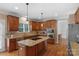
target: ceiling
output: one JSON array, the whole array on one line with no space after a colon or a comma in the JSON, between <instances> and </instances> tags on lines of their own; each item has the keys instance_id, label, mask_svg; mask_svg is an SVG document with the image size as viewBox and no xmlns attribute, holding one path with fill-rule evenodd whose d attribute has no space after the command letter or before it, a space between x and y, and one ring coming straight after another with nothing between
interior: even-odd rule
<instances>
[{"instance_id":1,"label":"ceiling","mask_svg":"<svg viewBox=\"0 0 79 59\"><path fill-rule=\"evenodd\" d=\"M42 20L41 19L41 12L43 12L43 19L50 19L54 18L58 20L63 19L67 19L70 14L74 14L79 6L79 4L77 3L29 3L29 8L28 6L29 10L28 12L29 14L29 18L34 19ZM28 16L26 15L27 13L27 5L26 7L25 3L0 3L0 13L9 14L9 15L22 16Z\"/></svg>"}]
</instances>

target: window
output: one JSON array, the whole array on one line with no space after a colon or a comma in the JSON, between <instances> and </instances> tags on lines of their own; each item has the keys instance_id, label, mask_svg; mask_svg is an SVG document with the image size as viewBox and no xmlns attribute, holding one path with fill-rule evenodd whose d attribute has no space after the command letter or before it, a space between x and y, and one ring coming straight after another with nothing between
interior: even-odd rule
<instances>
[{"instance_id":1,"label":"window","mask_svg":"<svg viewBox=\"0 0 79 59\"><path fill-rule=\"evenodd\" d=\"M30 31L29 28L29 24L25 24L21 23L19 25L19 31L22 32L29 32Z\"/></svg>"},{"instance_id":2,"label":"window","mask_svg":"<svg viewBox=\"0 0 79 59\"><path fill-rule=\"evenodd\" d=\"M29 32L30 31L29 26L29 20L28 22L26 17L20 17L19 20L19 31L22 32Z\"/></svg>"}]
</instances>

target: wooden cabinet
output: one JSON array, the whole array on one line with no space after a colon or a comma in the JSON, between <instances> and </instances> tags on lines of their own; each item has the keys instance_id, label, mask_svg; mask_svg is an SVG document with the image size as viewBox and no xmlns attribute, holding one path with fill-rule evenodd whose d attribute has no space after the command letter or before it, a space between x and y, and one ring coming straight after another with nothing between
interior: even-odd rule
<instances>
[{"instance_id":1,"label":"wooden cabinet","mask_svg":"<svg viewBox=\"0 0 79 59\"><path fill-rule=\"evenodd\" d=\"M79 7L75 14L76 19L75 17L75 23L78 24L79 24Z\"/></svg>"},{"instance_id":2,"label":"wooden cabinet","mask_svg":"<svg viewBox=\"0 0 79 59\"><path fill-rule=\"evenodd\" d=\"M36 22L36 21L31 21L31 24L30 25L32 26L32 31L41 31L47 29L47 28L52 28L54 30L54 38L56 39L57 38L57 21L56 20L48 20L48 21L44 21L44 22ZM41 24L43 24L41 25ZM42 26L43 25L43 26Z\"/></svg>"},{"instance_id":3,"label":"wooden cabinet","mask_svg":"<svg viewBox=\"0 0 79 59\"><path fill-rule=\"evenodd\" d=\"M43 22L43 29L46 29L47 27L47 23L45 22Z\"/></svg>"},{"instance_id":4,"label":"wooden cabinet","mask_svg":"<svg viewBox=\"0 0 79 59\"><path fill-rule=\"evenodd\" d=\"M8 31L18 31L19 23L19 18L15 16L8 15L7 18L8 27Z\"/></svg>"},{"instance_id":5,"label":"wooden cabinet","mask_svg":"<svg viewBox=\"0 0 79 59\"><path fill-rule=\"evenodd\" d=\"M37 31L41 30L41 22L31 21L29 22L32 24L30 24L32 31Z\"/></svg>"},{"instance_id":6,"label":"wooden cabinet","mask_svg":"<svg viewBox=\"0 0 79 59\"><path fill-rule=\"evenodd\" d=\"M26 52L27 47L23 46L24 47L19 47L18 54L19 56L23 56L27 55L27 50Z\"/></svg>"},{"instance_id":7,"label":"wooden cabinet","mask_svg":"<svg viewBox=\"0 0 79 59\"><path fill-rule=\"evenodd\" d=\"M39 30L40 30L40 24L41 26L40 22L36 22L36 29Z\"/></svg>"},{"instance_id":8,"label":"wooden cabinet","mask_svg":"<svg viewBox=\"0 0 79 59\"><path fill-rule=\"evenodd\" d=\"M37 55L39 55L39 56L43 54L46 50L46 47L45 42L46 41L42 42L41 43L37 45Z\"/></svg>"},{"instance_id":9,"label":"wooden cabinet","mask_svg":"<svg viewBox=\"0 0 79 59\"><path fill-rule=\"evenodd\" d=\"M36 50L36 46L30 47L24 46L20 46L22 47L19 47L18 51L18 55L21 56L36 56L37 55L36 52L37 54Z\"/></svg>"},{"instance_id":10,"label":"wooden cabinet","mask_svg":"<svg viewBox=\"0 0 79 59\"><path fill-rule=\"evenodd\" d=\"M15 51L17 48L17 43L16 39L7 39L7 51L10 52Z\"/></svg>"},{"instance_id":11,"label":"wooden cabinet","mask_svg":"<svg viewBox=\"0 0 79 59\"><path fill-rule=\"evenodd\" d=\"M57 28L57 21L55 20L49 20L45 22L44 21L44 26L42 27L47 28L54 28L52 29Z\"/></svg>"},{"instance_id":12,"label":"wooden cabinet","mask_svg":"<svg viewBox=\"0 0 79 59\"><path fill-rule=\"evenodd\" d=\"M79 24L79 8L78 8L75 14L70 15L69 18L69 24Z\"/></svg>"},{"instance_id":13,"label":"wooden cabinet","mask_svg":"<svg viewBox=\"0 0 79 59\"><path fill-rule=\"evenodd\" d=\"M46 50L45 42L46 41L42 42L36 45L30 47L26 46L19 46L18 55L23 56L39 56L43 54Z\"/></svg>"},{"instance_id":14,"label":"wooden cabinet","mask_svg":"<svg viewBox=\"0 0 79 59\"><path fill-rule=\"evenodd\" d=\"M32 31L41 30L43 30L47 28L53 28L53 29L57 27L57 21L55 20L49 20L47 21L41 22L31 21L31 24L30 24L32 28Z\"/></svg>"},{"instance_id":15,"label":"wooden cabinet","mask_svg":"<svg viewBox=\"0 0 79 59\"><path fill-rule=\"evenodd\" d=\"M38 24L39 30L43 30L43 22L38 22Z\"/></svg>"},{"instance_id":16,"label":"wooden cabinet","mask_svg":"<svg viewBox=\"0 0 79 59\"><path fill-rule=\"evenodd\" d=\"M30 21L30 26L32 31L35 30L36 30L36 24L35 26L36 22L34 21Z\"/></svg>"}]
</instances>

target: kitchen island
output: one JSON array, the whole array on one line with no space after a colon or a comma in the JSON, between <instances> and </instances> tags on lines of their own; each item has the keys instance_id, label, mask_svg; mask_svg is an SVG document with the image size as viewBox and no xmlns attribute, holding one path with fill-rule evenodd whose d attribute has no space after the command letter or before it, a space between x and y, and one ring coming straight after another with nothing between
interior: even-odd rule
<instances>
[{"instance_id":1,"label":"kitchen island","mask_svg":"<svg viewBox=\"0 0 79 59\"><path fill-rule=\"evenodd\" d=\"M6 36L6 48L8 49L5 49L9 52L10 52L14 51L18 49L18 45L17 42L23 40L34 37L39 36L37 34L33 33L28 33L18 32L20 33L15 33L8 36Z\"/></svg>"},{"instance_id":2,"label":"kitchen island","mask_svg":"<svg viewBox=\"0 0 79 59\"><path fill-rule=\"evenodd\" d=\"M38 36L37 41L36 39L34 40L35 39L30 39L19 41L18 42L18 47L19 45L18 50L18 55L23 56L37 56L41 55L45 52L47 48L46 49L47 43L47 41L48 37L44 36ZM38 40L38 38L39 38L39 39Z\"/></svg>"}]
</instances>

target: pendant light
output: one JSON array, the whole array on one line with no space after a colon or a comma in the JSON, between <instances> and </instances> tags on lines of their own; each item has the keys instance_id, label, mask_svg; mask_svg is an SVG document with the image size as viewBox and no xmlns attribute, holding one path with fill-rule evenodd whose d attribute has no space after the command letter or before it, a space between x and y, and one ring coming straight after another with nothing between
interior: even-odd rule
<instances>
[{"instance_id":1,"label":"pendant light","mask_svg":"<svg viewBox=\"0 0 79 59\"><path fill-rule=\"evenodd\" d=\"M26 19L27 23L26 21L27 25L29 22L28 18L29 20L28 15L28 7L29 3L26 3L27 7L27 21Z\"/></svg>"},{"instance_id":2,"label":"pendant light","mask_svg":"<svg viewBox=\"0 0 79 59\"><path fill-rule=\"evenodd\" d=\"M43 12L41 12L41 19L43 19Z\"/></svg>"},{"instance_id":3,"label":"pendant light","mask_svg":"<svg viewBox=\"0 0 79 59\"><path fill-rule=\"evenodd\" d=\"M43 12L41 12L41 20L43 20ZM43 23L42 22L41 27L43 27Z\"/></svg>"}]
</instances>

